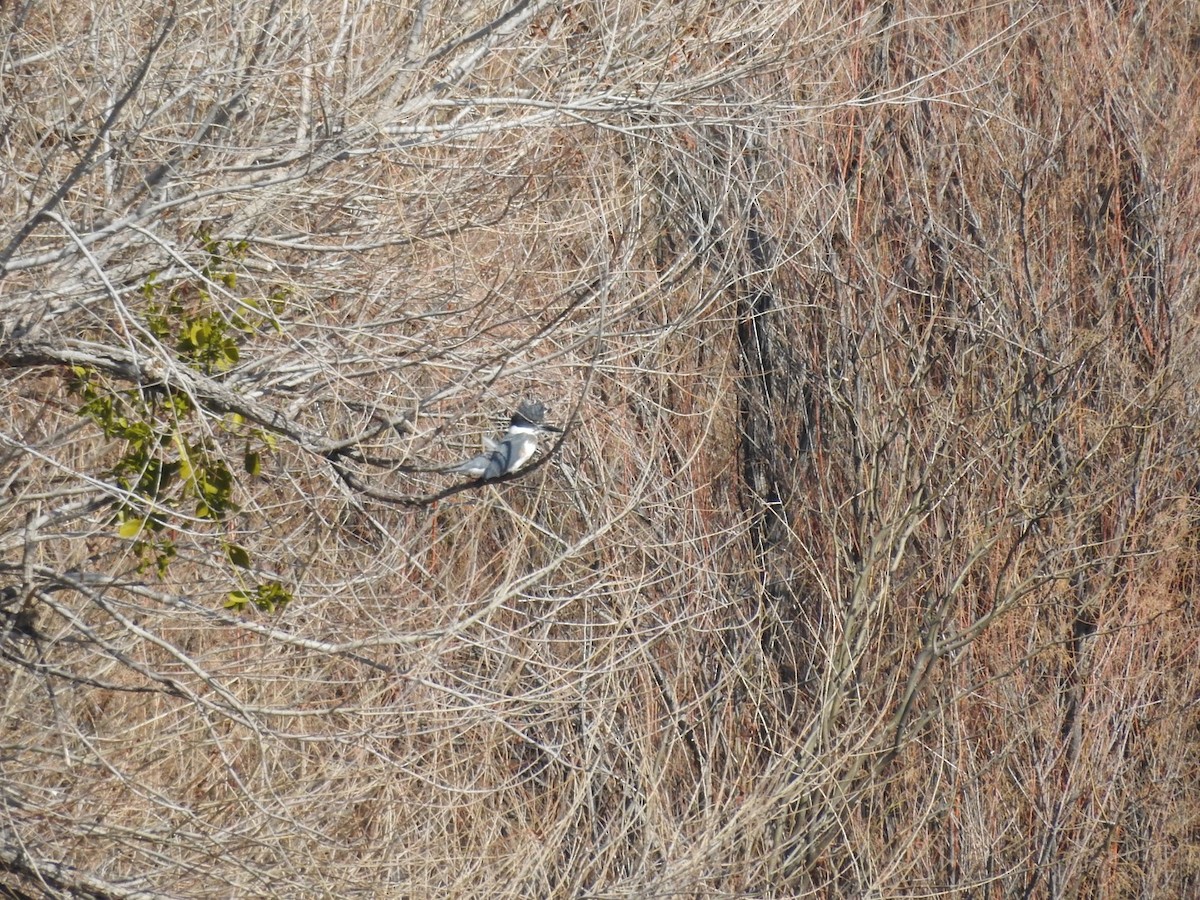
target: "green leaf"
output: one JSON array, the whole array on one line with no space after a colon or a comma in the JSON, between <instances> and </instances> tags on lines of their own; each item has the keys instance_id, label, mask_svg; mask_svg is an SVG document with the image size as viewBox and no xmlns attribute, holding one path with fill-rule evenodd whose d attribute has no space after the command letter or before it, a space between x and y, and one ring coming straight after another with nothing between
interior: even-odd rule
<instances>
[{"instance_id":1,"label":"green leaf","mask_svg":"<svg viewBox=\"0 0 1200 900\"><path fill-rule=\"evenodd\" d=\"M292 593L276 581L258 584L253 592L240 589L231 591L225 604L225 608L241 611L251 603L261 611L269 613L275 613L281 611L293 598Z\"/></svg>"},{"instance_id":2,"label":"green leaf","mask_svg":"<svg viewBox=\"0 0 1200 900\"><path fill-rule=\"evenodd\" d=\"M243 460L245 471L253 477L259 477L261 474L261 455L256 451L247 450Z\"/></svg>"},{"instance_id":3,"label":"green leaf","mask_svg":"<svg viewBox=\"0 0 1200 900\"><path fill-rule=\"evenodd\" d=\"M226 552L231 563L241 568L247 569L251 567L251 560L250 555L246 549L236 544L228 544L226 547Z\"/></svg>"},{"instance_id":4,"label":"green leaf","mask_svg":"<svg viewBox=\"0 0 1200 900\"><path fill-rule=\"evenodd\" d=\"M130 539L136 537L142 530L146 520L139 518L133 518L123 521L118 530L119 537Z\"/></svg>"},{"instance_id":5,"label":"green leaf","mask_svg":"<svg viewBox=\"0 0 1200 900\"><path fill-rule=\"evenodd\" d=\"M124 423L124 435L125 439L134 444L140 445L150 443L154 436L153 430L148 423L141 421L130 423Z\"/></svg>"},{"instance_id":6,"label":"green leaf","mask_svg":"<svg viewBox=\"0 0 1200 900\"><path fill-rule=\"evenodd\" d=\"M293 599L292 593L276 580L259 584L252 599L256 606L263 611L272 613L280 611Z\"/></svg>"},{"instance_id":7,"label":"green leaf","mask_svg":"<svg viewBox=\"0 0 1200 900\"><path fill-rule=\"evenodd\" d=\"M168 539L162 539L157 549L156 568L160 578L165 578L170 562L174 559L177 554L175 543Z\"/></svg>"}]
</instances>

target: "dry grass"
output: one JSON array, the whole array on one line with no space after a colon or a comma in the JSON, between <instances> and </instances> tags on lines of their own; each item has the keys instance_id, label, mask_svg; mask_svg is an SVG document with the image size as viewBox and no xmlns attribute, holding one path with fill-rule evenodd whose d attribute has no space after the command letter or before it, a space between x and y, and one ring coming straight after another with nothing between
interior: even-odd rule
<instances>
[{"instance_id":1,"label":"dry grass","mask_svg":"<svg viewBox=\"0 0 1200 900\"><path fill-rule=\"evenodd\" d=\"M1185 4L948 4L567 3L519 5L424 3L185 5L112 129L100 125L156 37L158 4L118 3L103 15L70 0L0 9L0 252L84 159L77 182L10 254L1 281L0 578L29 595L40 637L21 636L9 597L0 705L0 860L26 893L196 896L879 896L1185 896L1200 889L1197 640L1197 283L1200 18ZM61 367L20 364L15 346L30 330L52 343L86 336L162 365L178 354L145 330L143 283L198 285L202 231L249 246L232 282L188 301L225 310L286 288L277 324L243 336L238 367L220 379L324 439L356 437L370 461L341 460L348 482L312 444L283 433L257 480L239 474L248 437L215 407L181 425L239 472L238 513L219 525L178 512L170 526L179 554L163 579L139 573L131 542L117 538L105 470L122 448L81 421ZM406 506L449 482L429 469L460 458L520 397L542 398L572 430L555 458L522 479ZM276 577L296 596L281 614L223 612L230 589ZM228 564L228 541L250 551L250 572ZM412 428L373 427L404 413Z\"/></svg>"}]
</instances>

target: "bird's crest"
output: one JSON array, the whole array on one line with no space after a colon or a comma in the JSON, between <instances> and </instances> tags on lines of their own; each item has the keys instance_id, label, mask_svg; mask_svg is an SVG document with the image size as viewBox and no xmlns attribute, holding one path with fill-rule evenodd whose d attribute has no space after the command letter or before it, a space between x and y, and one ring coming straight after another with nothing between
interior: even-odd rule
<instances>
[{"instance_id":1,"label":"bird's crest","mask_svg":"<svg viewBox=\"0 0 1200 900\"><path fill-rule=\"evenodd\" d=\"M541 402L526 401L521 402L513 416L513 424L526 424L535 426L543 424L545 414L545 405Z\"/></svg>"}]
</instances>

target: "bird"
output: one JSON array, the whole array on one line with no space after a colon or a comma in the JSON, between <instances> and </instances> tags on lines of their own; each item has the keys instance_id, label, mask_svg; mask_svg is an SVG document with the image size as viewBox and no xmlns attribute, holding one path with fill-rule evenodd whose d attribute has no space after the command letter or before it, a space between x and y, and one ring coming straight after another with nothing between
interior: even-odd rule
<instances>
[{"instance_id":1,"label":"bird","mask_svg":"<svg viewBox=\"0 0 1200 900\"><path fill-rule=\"evenodd\" d=\"M562 429L544 424L545 408L542 402L523 401L512 416L506 435L497 441L485 436L483 440L484 452L445 471L463 474L484 481L494 479L518 470L525 466L536 452L539 435L548 432L562 433Z\"/></svg>"}]
</instances>

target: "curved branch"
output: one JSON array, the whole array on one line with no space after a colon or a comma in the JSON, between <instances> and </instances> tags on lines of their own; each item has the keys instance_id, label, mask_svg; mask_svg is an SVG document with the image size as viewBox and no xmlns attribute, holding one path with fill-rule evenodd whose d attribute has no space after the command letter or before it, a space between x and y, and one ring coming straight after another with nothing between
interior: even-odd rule
<instances>
[{"instance_id":1,"label":"curved branch","mask_svg":"<svg viewBox=\"0 0 1200 900\"><path fill-rule=\"evenodd\" d=\"M47 886L72 896L94 900L165 900L166 895L136 890L131 890L89 875L72 866L62 863L36 859L29 854L25 848L14 844L0 844L0 871L8 872L32 883L31 887L40 891Z\"/></svg>"},{"instance_id":2,"label":"curved branch","mask_svg":"<svg viewBox=\"0 0 1200 900\"><path fill-rule=\"evenodd\" d=\"M278 410L237 393L213 378L180 365L169 366L160 360L142 358L126 349L68 338L58 342L37 338L17 338L0 345L0 368L24 368L36 366L80 366L92 368L122 380L153 389L175 390L195 400L202 408L215 413L234 413L275 434L287 438L306 451L332 460L343 457L362 462L361 455L353 448L363 437L335 441L306 429Z\"/></svg>"}]
</instances>

